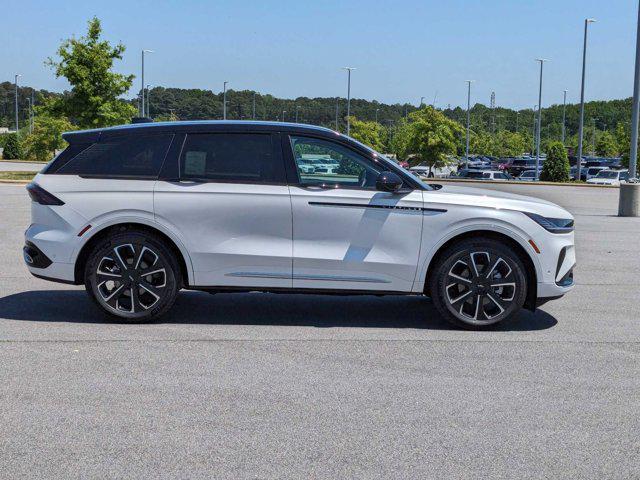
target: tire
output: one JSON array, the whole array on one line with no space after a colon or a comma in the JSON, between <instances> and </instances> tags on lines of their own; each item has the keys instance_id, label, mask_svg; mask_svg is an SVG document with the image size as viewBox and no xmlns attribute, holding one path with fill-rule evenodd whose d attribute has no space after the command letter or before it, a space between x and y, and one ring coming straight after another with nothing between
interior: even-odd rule
<instances>
[{"instance_id":1,"label":"tire","mask_svg":"<svg viewBox=\"0 0 640 480\"><path fill-rule=\"evenodd\" d=\"M498 240L477 238L460 241L447 248L439 257L429 280L430 293L434 304L440 314L451 323L459 327L470 329L482 329L511 318L521 309L525 301L528 288L524 265L518 255L510 245Z\"/></svg>"},{"instance_id":2,"label":"tire","mask_svg":"<svg viewBox=\"0 0 640 480\"><path fill-rule=\"evenodd\" d=\"M152 233L141 230L124 230L114 232L98 242L89 255L85 268L84 277L85 287L89 295L98 306L113 319L131 323L141 323L153 321L165 313L173 306L182 282L180 270L175 256L162 239Z\"/></svg>"}]
</instances>

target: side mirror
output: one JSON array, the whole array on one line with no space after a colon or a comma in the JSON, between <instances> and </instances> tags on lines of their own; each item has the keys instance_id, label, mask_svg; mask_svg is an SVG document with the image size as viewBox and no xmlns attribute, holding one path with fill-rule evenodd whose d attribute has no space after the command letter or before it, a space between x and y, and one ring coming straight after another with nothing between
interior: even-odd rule
<instances>
[{"instance_id":1,"label":"side mirror","mask_svg":"<svg viewBox=\"0 0 640 480\"><path fill-rule=\"evenodd\" d=\"M403 183L402 179L394 172L383 172L379 174L376 180L376 189L380 191L395 193L402 187Z\"/></svg>"}]
</instances>

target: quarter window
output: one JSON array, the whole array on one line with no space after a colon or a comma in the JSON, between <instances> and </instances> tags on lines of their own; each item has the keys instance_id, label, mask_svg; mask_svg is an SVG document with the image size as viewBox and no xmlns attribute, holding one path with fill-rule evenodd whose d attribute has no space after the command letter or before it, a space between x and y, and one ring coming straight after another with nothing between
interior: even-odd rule
<instances>
[{"instance_id":1,"label":"quarter window","mask_svg":"<svg viewBox=\"0 0 640 480\"><path fill-rule=\"evenodd\" d=\"M279 145L271 134L226 134L192 134L187 136L180 159L181 178L234 183L285 183L284 167L281 156Z\"/></svg>"},{"instance_id":2,"label":"quarter window","mask_svg":"<svg viewBox=\"0 0 640 480\"><path fill-rule=\"evenodd\" d=\"M334 186L342 186L366 188L375 188L376 180L379 174L386 169L381 164L377 164L363 156L337 143L309 137L291 136L291 143L301 185Z\"/></svg>"},{"instance_id":3,"label":"quarter window","mask_svg":"<svg viewBox=\"0 0 640 480\"><path fill-rule=\"evenodd\" d=\"M121 177L157 178L173 136L172 134L142 136L134 135L123 137L118 137L95 143L83 150L71 160L60 168L57 173L92 176Z\"/></svg>"}]
</instances>

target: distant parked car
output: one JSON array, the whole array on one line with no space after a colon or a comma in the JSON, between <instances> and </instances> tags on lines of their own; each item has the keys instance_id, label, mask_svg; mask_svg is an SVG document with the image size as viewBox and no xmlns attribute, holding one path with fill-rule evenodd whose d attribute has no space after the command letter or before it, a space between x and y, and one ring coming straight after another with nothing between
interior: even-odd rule
<instances>
[{"instance_id":1,"label":"distant parked car","mask_svg":"<svg viewBox=\"0 0 640 480\"><path fill-rule=\"evenodd\" d=\"M535 169L533 170L527 170L523 172L517 177L516 176L516 180L520 181L524 181L531 182L536 181L536 174Z\"/></svg>"},{"instance_id":2,"label":"distant parked car","mask_svg":"<svg viewBox=\"0 0 640 480\"><path fill-rule=\"evenodd\" d=\"M609 170L609 167L605 166L598 166L596 167L590 167L586 169L586 173L582 173L583 178L587 181L597 176L600 172L605 170Z\"/></svg>"},{"instance_id":3,"label":"distant parked car","mask_svg":"<svg viewBox=\"0 0 640 480\"><path fill-rule=\"evenodd\" d=\"M451 167L447 166L439 168L431 168L425 165L420 165L409 168L409 171L418 176L422 176L430 178L440 177L441 178L450 176L453 171Z\"/></svg>"},{"instance_id":4,"label":"distant parked car","mask_svg":"<svg viewBox=\"0 0 640 480\"><path fill-rule=\"evenodd\" d=\"M506 172L495 170L467 169L465 169L458 172L458 178L468 179L489 180L511 180L514 178Z\"/></svg>"},{"instance_id":5,"label":"distant parked car","mask_svg":"<svg viewBox=\"0 0 640 480\"><path fill-rule=\"evenodd\" d=\"M587 184L607 185L618 186L622 183L626 183L629 179L629 174L628 170L601 170L597 175L587 180Z\"/></svg>"},{"instance_id":6,"label":"distant parked car","mask_svg":"<svg viewBox=\"0 0 640 480\"><path fill-rule=\"evenodd\" d=\"M511 163L507 170L511 175L515 177L519 177L524 171L533 169L534 171L536 167L536 158L515 158ZM544 159L540 157L540 166L542 166Z\"/></svg>"}]
</instances>

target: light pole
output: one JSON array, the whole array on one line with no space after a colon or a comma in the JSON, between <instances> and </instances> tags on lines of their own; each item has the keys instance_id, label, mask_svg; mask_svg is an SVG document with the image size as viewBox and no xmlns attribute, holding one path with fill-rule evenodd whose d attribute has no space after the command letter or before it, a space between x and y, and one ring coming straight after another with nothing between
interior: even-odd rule
<instances>
[{"instance_id":1,"label":"light pole","mask_svg":"<svg viewBox=\"0 0 640 480\"><path fill-rule=\"evenodd\" d=\"M378 118L379 108L376 108L375 113L375 122L378 123Z\"/></svg>"},{"instance_id":2,"label":"light pole","mask_svg":"<svg viewBox=\"0 0 640 480\"><path fill-rule=\"evenodd\" d=\"M226 120L227 116L227 99L226 101L227 95L227 87L228 81L224 81L223 86L223 120Z\"/></svg>"},{"instance_id":3,"label":"light pole","mask_svg":"<svg viewBox=\"0 0 640 480\"><path fill-rule=\"evenodd\" d=\"M466 161L468 165L469 159L469 155L470 133L470 102L471 84L474 80L466 80L468 87L467 109L466 138Z\"/></svg>"},{"instance_id":4,"label":"light pole","mask_svg":"<svg viewBox=\"0 0 640 480\"><path fill-rule=\"evenodd\" d=\"M563 97L563 105L562 126L562 142L563 146L565 144L566 128L566 101L567 91L566 89L562 92L564 92Z\"/></svg>"},{"instance_id":5,"label":"light pole","mask_svg":"<svg viewBox=\"0 0 640 480\"><path fill-rule=\"evenodd\" d=\"M639 5L636 36L636 54L634 76L634 88L631 118L631 138L628 175L629 179L629 183L620 185L618 216L625 216L636 217L640 216L640 185L638 184L637 171L638 128L640 113L640 7Z\"/></svg>"},{"instance_id":6,"label":"light pole","mask_svg":"<svg viewBox=\"0 0 640 480\"><path fill-rule=\"evenodd\" d=\"M145 53L153 53L153 50L143 49L141 53L141 113L141 117L145 117L145 82L144 78L145 72Z\"/></svg>"},{"instance_id":7,"label":"light pole","mask_svg":"<svg viewBox=\"0 0 640 480\"><path fill-rule=\"evenodd\" d=\"M27 112L27 116L29 128L29 133L31 134L33 131L31 120L32 105L31 104L31 98L27 97L26 99L28 104Z\"/></svg>"},{"instance_id":8,"label":"light pole","mask_svg":"<svg viewBox=\"0 0 640 480\"><path fill-rule=\"evenodd\" d=\"M422 96L420 98L420 109L423 105L424 101L424 98L426 97Z\"/></svg>"},{"instance_id":9,"label":"light pole","mask_svg":"<svg viewBox=\"0 0 640 480\"><path fill-rule=\"evenodd\" d=\"M336 98L336 102L335 117L335 130L338 131L338 126L339 108L339 100L340 99Z\"/></svg>"},{"instance_id":10,"label":"light pole","mask_svg":"<svg viewBox=\"0 0 640 480\"><path fill-rule=\"evenodd\" d=\"M253 93L252 112L252 119L255 120L256 118L256 92Z\"/></svg>"},{"instance_id":11,"label":"light pole","mask_svg":"<svg viewBox=\"0 0 640 480\"><path fill-rule=\"evenodd\" d=\"M31 109L30 118L30 132L32 133L34 128L35 116L35 109L34 111L35 103L35 98L34 91L32 88L31 95L31 101L30 105Z\"/></svg>"},{"instance_id":12,"label":"light pole","mask_svg":"<svg viewBox=\"0 0 640 480\"><path fill-rule=\"evenodd\" d=\"M536 137L536 164L535 181L539 180L539 173L540 151L540 145L541 123L541 115L542 89L543 69L543 65L546 59L535 59L540 63L539 90L538 117Z\"/></svg>"},{"instance_id":13,"label":"light pole","mask_svg":"<svg viewBox=\"0 0 640 480\"><path fill-rule=\"evenodd\" d=\"M577 174L576 179L581 180L581 166L583 146L584 111L584 97L585 81L586 59L587 44L588 24L595 22L595 19L586 18L584 22L583 60L582 65L581 92L581 101L579 121L577 164Z\"/></svg>"},{"instance_id":14,"label":"light pole","mask_svg":"<svg viewBox=\"0 0 640 480\"><path fill-rule=\"evenodd\" d=\"M15 125L16 135L18 135L19 125L18 101L18 77L22 76L19 74L15 74L15 82L14 80L15 86Z\"/></svg>"},{"instance_id":15,"label":"light pole","mask_svg":"<svg viewBox=\"0 0 640 480\"><path fill-rule=\"evenodd\" d=\"M638 128L640 116L640 8L639 6L638 15L638 20L636 46L635 75L634 73L634 88L632 109L631 132L630 158L629 161L629 178L633 179L637 178L637 156L638 134Z\"/></svg>"},{"instance_id":16,"label":"light pole","mask_svg":"<svg viewBox=\"0 0 640 480\"><path fill-rule=\"evenodd\" d=\"M146 87L146 99L147 111L146 116L150 118L150 89L152 86L151 84L147 84Z\"/></svg>"},{"instance_id":17,"label":"light pole","mask_svg":"<svg viewBox=\"0 0 640 480\"><path fill-rule=\"evenodd\" d=\"M347 70L348 74L347 103L347 136L349 136L350 132L350 93L351 75L351 71L356 69L353 67L343 67L343 69Z\"/></svg>"},{"instance_id":18,"label":"light pole","mask_svg":"<svg viewBox=\"0 0 640 480\"><path fill-rule=\"evenodd\" d=\"M283 110L282 113L281 121L284 122L285 120L285 114L287 113L286 110Z\"/></svg>"},{"instance_id":19,"label":"light pole","mask_svg":"<svg viewBox=\"0 0 640 480\"><path fill-rule=\"evenodd\" d=\"M533 111L532 110L533 116L533 129L532 142L531 155L533 155L535 151L536 133L536 117L535 113L538 108L538 105L535 105Z\"/></svg>"},{"instance_id":20,"label":"light pole","mask_svg":"<svg viewBox=\"0 0 640 480\"><path fill-rule=\"evenodd\" d=\"M298 105L296 105L295 112L295 123L298 123L298 118L300 106Z\"/></svg>"}]
</instances>

